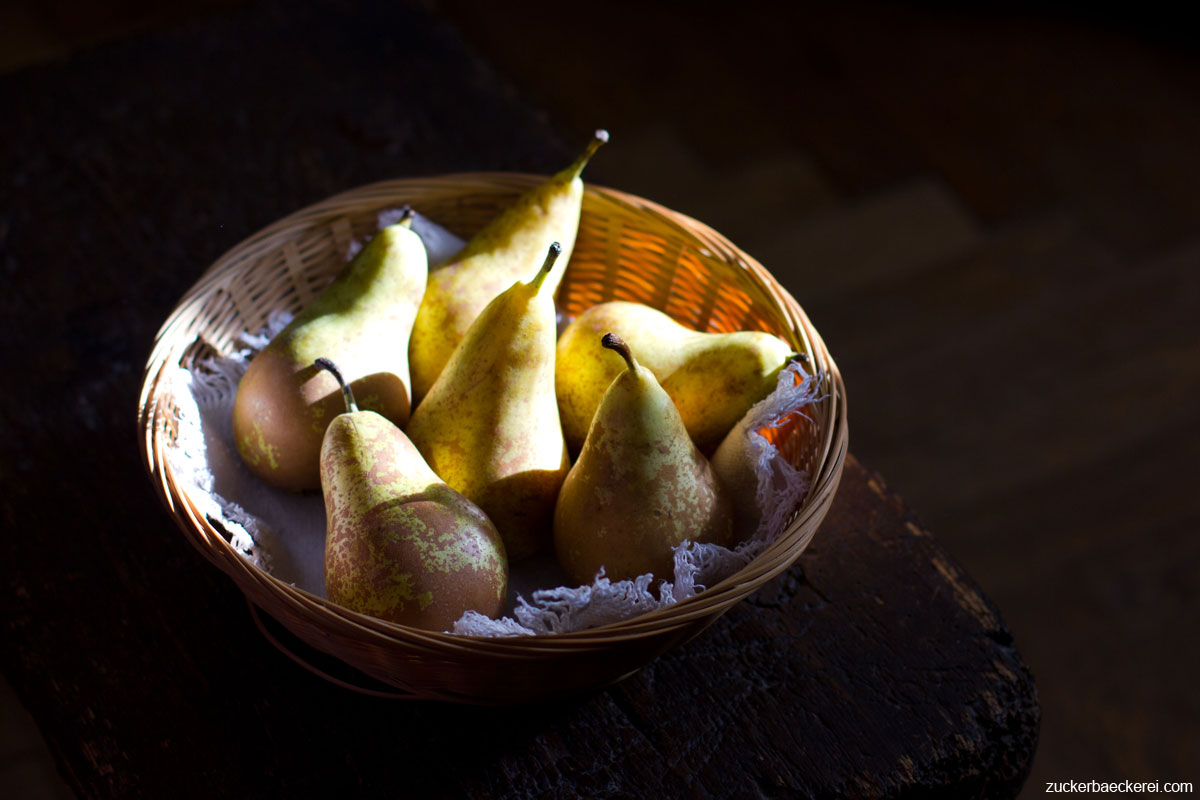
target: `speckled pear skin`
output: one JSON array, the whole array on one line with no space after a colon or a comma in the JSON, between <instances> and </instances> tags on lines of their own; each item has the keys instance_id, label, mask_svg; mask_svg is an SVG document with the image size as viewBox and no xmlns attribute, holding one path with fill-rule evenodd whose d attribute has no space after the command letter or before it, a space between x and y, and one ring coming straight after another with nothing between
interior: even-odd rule
<instances>
[{"instance_id":1,"label":"speckled pear skin","mask_svg":"<svg viewBox=\"0 0 1200 800\"><path fill-rule=\"evenodd\" d=\"M414 412L406 432L437 475L483 509L501 533L511 562L525 558L548 544L555 497L569 466L554 393L555 309L550 286L535 279L529 282L517 282L491 301L474 322L436 382ZM539 276L550 273L544 266Z\"/></svg>"},{"instance_id":2,"label":"speckled pear skin","mask_svg":"<svg viewBox=\"0 0 1200 800\"><path fill-rule=\"evenodd\" d=\"M570 452L579 452L600 401L611 382L626 367L621 356L595 344L606 331L616 331L636 354L640 364L651 371L674 402L693 441L702 452L710 455L745 412L774 389L777 376L793 352L791 346L771 333L752 331L725 333L698 332L687 328L657 309L636 302L612 301L590 307L568 325L557 345L556 387L564 433Z\"/></svg>"},{"instance_id":3,"label":"speckled pear skin","mask_svg":"<svg viewBox=\"0 0 1200 800\"><path fill-rule=\"evenodd\" d=\"M253 358L239 384L233 411L234 440L243 461L254 474L273 486L294 491L320 489L319 461L324 431L345 406L335 379L311 365L316 357L329 356L340 364L363 408L375 410L402 427L409 419L411 401L407 343L428 276L426 251L419 237L401 222L381 230L336 278Z\"/></svg>"},{"instance_id":4,"label":"speckled pear skin","mask_svg":"<svg viewBox=\"0 0 1200 800\"><path fill-rule=\"evenodd\" d=\"M686 540L729 545L733 539L731 501L709 464L691 440L673 403L649 370L640 366L622 371L605 392L578 458L569 472L558 497L553 522L554 543L559 563L574 582L588 585L602 566L611 580L632 579L647 572L669 581L673 574L672 547Z\"/></svg>"},{"instance_id":5,"label":"speckled pear skin","mask_svg":"<svg viewBox=\"0 0 1200 800\"><path fill-rule=\"evenodd\" d=\"M321 456L321 476L327 517L325 583L327 598L341 606L378 618L428 630L446 631L469 609L495 618L504 608L509 570L503 544L494 526L477 506L449 487L431 471L404 433L388 420L370 410L338 415L326 430Z\"/></svg>"},{"instance_id":6,"label":"speckled pear skin","mask_svg":"<svg viewBox=\"0 0 1200 800\"><path fill-rule=\"evenodd\" d=\"M471 325L488 303L516 281L528 279L541 263L548 242L558 241L563 251L547 281L552 295L557 289L569 261L577 233L583 194L581 173L596 148L607 139L607 133L599 131L587 149L571 165L525 193L478 232L454 258L432 270L426 292L419 309L410 342L410 355L414 399L418 403L429 391Z\"/></svg>"}]
</instances>

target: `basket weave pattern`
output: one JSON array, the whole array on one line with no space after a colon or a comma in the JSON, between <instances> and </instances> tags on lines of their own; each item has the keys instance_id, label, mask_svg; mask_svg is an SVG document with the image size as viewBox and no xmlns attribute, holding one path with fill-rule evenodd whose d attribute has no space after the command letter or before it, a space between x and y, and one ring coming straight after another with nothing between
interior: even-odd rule
<instances>
[{"instance_id":1,"label":"basket weave pattern","mask_svg":"<svg viewBox=\"0 0 1200 800\"><path fill-rule=\"evenodd\" d=\"M663 609L587 631L547 636L486 639L423 631L357 614L277 579L249 563L229 543L218 521L206 518L189 495L197 489L176 478L165 455L175 440L177 407L164 376L169 368L232 352L240 335L261 329L273 310L299 311L342 269L350 243L373 235L380 212L406 204L465 239L542 176L504 173L469 173L430 178L385 181L340 194L280 220L240 243L214 263L182 298L160 330L146 368L139 408L144 463L157 491L184 534L203 555L232 578L248 598L307 644L414 698L487 704L521 702L602 686L626 676L661 653L692 638L739 600L787 568L807 545L828 508L840 476L847 445L845 392L839 373L822 340L798 304L763 267L707 225L648 201L616 190L587 185L575 249L558 294L558 309L572 317L594 304L615 299L642 302L662 310L685 325L701 331L765 330L778 335L809 356L809 368L823 374L822 399L806 408L807 415L770 434L785 458L811 476L811 489L779 538L748 566L697 596Z\"/></svg>"}]
</instances>

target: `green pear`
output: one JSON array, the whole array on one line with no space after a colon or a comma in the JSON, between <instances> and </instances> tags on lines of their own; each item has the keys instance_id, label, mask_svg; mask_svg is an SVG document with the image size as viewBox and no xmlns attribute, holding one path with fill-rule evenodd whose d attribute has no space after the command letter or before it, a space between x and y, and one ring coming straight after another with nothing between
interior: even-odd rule
<instances>
[{"instance_id":1,"label":"green pear","mask_svg":"<svg viewBox=\"0 0 1200 800\"><path fill-rule=\"evenodd\" d=\"M674 405L651 371L639 364L627 344L610 332L601 339L602 346L617 353L627 367L610 384L595 414L579 457L567 475L558 497L553 520L554 543L560 565L572 580L582 584L591 582L602 566L610 579L631 579L649 572L662 580L673 576L673 547L687 540L728 545L732 537L732 512L729 498L703 454L695 447Z\"/></svg>"},{"instance_id":2,"label":"green pear","mask_svg":"<svg viewBox=\"0 0 1200 800\"><path fill-rule=\"evenodd\" d=\"M537 275L527 282L518 281L488 304L476 319L423 401L417 407L406 431L433 470L452 487L480 506L499 529L511 561L524 558L547 544L556 494L569 466L554 393L556 318L554 302L548 281L561 250L555 242Z\"/></svg>"},{"instance_id":3,"label":"green pear","mask_svg":"<svg viewBox=\"0 0 1200 800\"><path fill-rule=\"evenodd\" d=\"M774 388L777 375L794 352L790 345L770 333L755 331L723 333L700 332L687 328L657 309L635 302L613 301L591 306L565 328L557 346L556 387L565 438L572 452L579 451L604 392L625 366L618 354L595 346L596 337L609 330L618 330L643 365L650 370L674 403L692 439L703 453L710 454L745 412Z\"/></svg>"},{"instance_id":4,"label":"green pear","mask_svg":"<svg viewBox=\"0 0 1200 800\"><path fill-rule=\"evenodd\" d=\"M233 410L233 429L237 450L251 471L270 485L295 491L320 488L319 459L325 429L342 408L335 380L313 366L315 357L327 356L337 359L365 408L373 409L401 427L409 420L411 401L407 343L428 276L427 253L419 236L411 230L411 211L407 210L404 219L383 229L357 254L350 264L253 359L239 382Z\"/></svg>"},{"instance_id":5,"label":"green pear","mask_svg":"<svg viewBox=\"0 0 1200 800\"><path fill-rule=\"evenodd\" d=\"M403 432L384 416L357 408L352 391L330 361L319 358L313 367L328 371L341 386L346 410L335 417L325 431L320 458L321 481L327 517L325 560L325 590L329 600L357 612L406 625L437 631L447 630L469 609L494 618L502 611L507 593L508 567L502 540L485 513L435 475Z\"/></svg>"},{"instance_id":6,"label":"green pear","mask_svg":"<svg viewBox=\"0 0 1200 800\"><path fill-rule=\"evenodd\" d=\"M607 132L599 129L583 153L568 167L528 191L476 233L454 258L431 271L427 290L417 315L410 343L414 401L418 403L429 391L473 321L492 299L511 285L533 273L543 256L547 242L557 241L563 250L556 269L546 280L550 295L555 293L570 258L578 229L583 194L582 171L598 147L608 140Z\"/></svg>"}]
</instances>

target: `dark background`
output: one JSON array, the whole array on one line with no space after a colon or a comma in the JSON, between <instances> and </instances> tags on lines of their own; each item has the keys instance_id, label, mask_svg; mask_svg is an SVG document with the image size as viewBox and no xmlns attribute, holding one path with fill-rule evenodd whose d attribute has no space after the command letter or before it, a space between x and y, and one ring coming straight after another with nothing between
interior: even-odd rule
<instances>
[{"instance_id":1,"label":"dark background","mask_svg":"<svg viewBox=\"0 0 1200 800\"><path fill-rule=\"evenodd\" d=\"M1084 11L1072 5L994 4L968 14L944 4L804 4L785 11L754 2L708 8L694 4L490 4L445 0L430 3L572 149L599 125L613 137L589 169L587 179L648 197L715 226L767 266L807 310L842 369L848 389L852 452L886 478L999 605L1038 681L1043 713L1042 740L1025 795L1041 794L1046 781L1103 779L1196 780L1195 757L1200 752L1197 631L1200 502L1194 486L1200 442L1200 112L1200 56L1182 21L1150 5L1120 12ZM53 1L2 5L0 69L9 73L64 59L127 36L237 12L243 2L200 0L161 7L144 1L111 4ZM7 690L0 700L0 784L25 797L62 792L18 702ZM368 110L361 130L375 130Z\"/></svg>"}]
</instances>

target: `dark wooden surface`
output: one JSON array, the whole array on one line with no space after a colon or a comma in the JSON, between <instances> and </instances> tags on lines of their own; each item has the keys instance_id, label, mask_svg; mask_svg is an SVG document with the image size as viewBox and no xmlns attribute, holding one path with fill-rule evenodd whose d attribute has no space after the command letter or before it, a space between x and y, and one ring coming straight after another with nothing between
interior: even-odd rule
<instances>
[{"instance_id":1,"label":"dark wooden surface","mask_svg":"<svg viewBox=\"0 0 1200 800\"><path fill-rule=\"evenodd\" d=\"M1200 737L1200 640L1186 634L1200 621L1200 495L1194 490L1200 444L1200 62L1200 42L1181 9L1167 4L844 2L777 4L754 0L726 7L610 1L603 13L567 12L553 0L533 0L489 11L463 0L439 0L465 36L533 104L576 126L604 118L618 141L588 170L592 179L620 186L706 220L764 263L808 311L844 371L850 398L853 452L882 473L998 604L1037 680L1044 715L1038 752L1023 796L1042 796L1046 783L1086 776L1110 780L1196 780ZM547 71L534 48L514 46L523 36L542 39L573 29L572 47Z\"/></svg>"},{"instance_id":2,"label":"dark wooden surface","mask_svg":"<svg viewBox=\"0 0 1200 800\"><path fill-rule=\"evenodd\" d=\"M476 169L552 170L572 149L465 48L453 30L417 5L362 3L349 16L322 6L300 12L267 3L112 45L0 80L0 105L21 110L0 120L0 257L8 287L0 302L9 380L0 401L4 536L0 561L0 667L35 718L70 786L82 796L300 796L331 793L490 796L927 796L1013 796L1021 785L1036 746L1039 710L1033 682L996 608L883 484L852 460L828 521L797 566L690 643L608 690L557 704L498 710L400 704L353 695L308 675L273 649L253 626L238 590L189 547L155 499L138 458L135 414L141 367L160 321L210 261L241 238L289 211L339 190L382 178Z\"/></svg>"}]
</instances>

